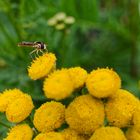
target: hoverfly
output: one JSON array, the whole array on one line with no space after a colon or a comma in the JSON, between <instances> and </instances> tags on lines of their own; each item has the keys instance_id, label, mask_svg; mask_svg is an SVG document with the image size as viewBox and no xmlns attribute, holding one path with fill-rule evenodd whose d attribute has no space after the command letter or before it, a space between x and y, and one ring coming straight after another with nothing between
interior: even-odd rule
<instances>
[{"instance_id":1,"label":"hoverfly","mask_svg":"<svg viewBox=\"0 0 140 140\"><path fill-rule=\"evenodd\" d=\"M31 52L30 51L30 56L32 56L32 55L35 51L38 56L39 54L37 53L41 52L42 54L44 50L48 51L47 50L46 46L48 46L42 42L37 41L35 42L26 42L25 41L18 43L18 46L21 47L31 47L35 49Z\"/></svg>"}]
</instances>

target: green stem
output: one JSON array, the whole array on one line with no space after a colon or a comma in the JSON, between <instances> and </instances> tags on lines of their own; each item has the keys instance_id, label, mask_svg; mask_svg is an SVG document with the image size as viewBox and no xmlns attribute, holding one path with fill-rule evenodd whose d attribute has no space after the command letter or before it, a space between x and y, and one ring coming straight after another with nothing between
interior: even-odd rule
<instances>
[{"instance_id":1,"label":"green stem","mask_svg":"<svg viewBox=\"0 0 140 140\"><path fill-rule=\"evenodd\" d=\"M137 57L138 53L137 52L137 46L138 48L137 44L139 35L140 28L139 27L140 20L139 19L140 16L139 15L138 3L139 5L138 0L130 0L128 4L128 26L131 34L130 43L131 47L131 51L130 66L131 74L133 77L137 77L138 76L137 65Z\"/></svg>"},{"instance_id":2,"label":"green stem","mask_svg":"<svg viewBox=\"0 0 140 140\"><path fill-rule=\"evenodd\" d=\"M35 127L33 127L33 130L36 137L39 133Z\"/></svg>"},{"instance_id":3,"label":"green stem","mask_svg":"<svg viewBox=\"0 0 140 140\"><path fill-rule=\"evenodd\" d=\"M64 63L65 59L66 47L65 43L66 37L65 31L62 31L62 35L59 43L60 44L59 55L60 59L59 60L59 67L64 66L65 61Z\"/></svg>"},{"instance_id":4,"label":"green stem","mask_svg":"<svg viewBox=\"0 0 140 140\"><path fill-rule=\"evenodd\" d=\"M32 117L30 116L26 119L27 123L30 123L28 124L32 126L30 127L32 127L35 134L35 136L37 136L39 132L37 130L34 126L33 123Z\"/></svg>"},{"instance_id":5,"label":"green stem","mask_svg":"<svg viewBox=\"0 0 140 140\"><path fill-rule=\"evenodd\" d=\"M0 124L7 128L12 128L10 126L2 122L0 122Z\"/></svg>"}]
</instances>

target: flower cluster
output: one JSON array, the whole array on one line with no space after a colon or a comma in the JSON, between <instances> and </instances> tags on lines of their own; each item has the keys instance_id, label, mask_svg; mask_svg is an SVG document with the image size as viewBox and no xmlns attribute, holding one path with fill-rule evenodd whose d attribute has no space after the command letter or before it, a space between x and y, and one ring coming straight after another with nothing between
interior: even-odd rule
<instances>
[{"instance_id":1,"label":"flower cluster","mask_svg":"<svg viewBox=\"0 0 140 140\"><path fill-rule=\"evenodd\" d=\"M64 30L65 29L71 25L75 22L75 18L71 16L67 16L65 13L61 12L58 13L48 20L48 25L53 27L57 30Z\"/></svg>"},{"instance_id":2,"label":"flower cluster","mask_svg":"<svg viewBox=\"0 0 140 140\"><path fill-rule=\"evenodd\" d=\"M140 139L140 102L133 94L128 91L121 88L121 79L117 73L113 70L108 68L99 68L88 73L86 70L80 67L65 68L59 69L56 68L56 58L54 54L50 53L46 53L34 60L28 68L28 73L29 77L33 80L41 79L44 81L42 86L45 96L49 100L33 111L34 106L31 97L27 94L18 89L13 89L5 90L0 96L0 112L5 112L7 120L11 122L15 125L10 129L5 140L50 140L119 140L135 140ZM31 118L29 124L29 119L31 112L32 112L33 120ZM124 132L122 128L128 129ZM64 104L66 100L67 104Z\"/></svg>"},{"instance_id":3,"label":"flower cluster","mask_svg":"<svg viewBox=\"0 0 140 140\"><path fill-rule=\"evenodd\" d=\"M8 120L8 121L16 123L18 123L26 119L29 115L34 107L33 102L30 96L30 95L24 93L18 89L11 89L9 90L5 90L0 96L0 110L1 112L5 112L6 116Z\"/></svg>"}]
</instances>

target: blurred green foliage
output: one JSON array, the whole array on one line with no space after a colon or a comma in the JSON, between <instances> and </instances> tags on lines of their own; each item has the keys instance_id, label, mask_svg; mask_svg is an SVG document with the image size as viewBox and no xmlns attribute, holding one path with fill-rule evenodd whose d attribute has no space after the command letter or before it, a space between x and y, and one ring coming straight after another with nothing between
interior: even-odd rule
<instances>
[{"instance_id":1,"label":"blurred green foliage","mask_svg":"<svg viewBox=\"0 0 140 140\"><path fill-rule=\"evenodd\" d=\"M140 77L140 17L139 0L110 0L106 1L102 0L40 0L42 1L34 0L1 0L0 3L0 89L1 93L4 89L15 88L13 87L19 88L23 91L31 94L36 104L43 102L46 100L43 96L42 87L42 81L39 80L35 81L30 80L27 75L27 67L30 65L31 59L28 53L33 50L29 48L21 48L17 47L17 43L23 41L40 41L47 42L48 46L48 50L56 54L58 61L58 68L63 67L80 66L89 71L98 67L109 67L118 72L122 79L122 87L132 92L137 96L140 97L140 93L138 83ZM74 17L76 21L67 34L62 31L57 31L48 26L47 23L48 19L58 12L64 12L68 15ZM1 128L0 134L1 136L2 129Z\"/></svg>"}]
</instances>

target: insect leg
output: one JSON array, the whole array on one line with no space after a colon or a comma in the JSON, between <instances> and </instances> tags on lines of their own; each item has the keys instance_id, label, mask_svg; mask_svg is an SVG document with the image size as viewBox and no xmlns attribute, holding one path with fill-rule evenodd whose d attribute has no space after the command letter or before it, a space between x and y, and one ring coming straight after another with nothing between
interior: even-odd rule
<instances>
[{"instance_id":1,"label":"insect leg","mask_svg":"<svg viewBox=\"0 0 140 140\"><path fill-rule=\"evenodd\" d=\"M36 49L34 50L33 51L29 53L32 59L33 59L32 54L38 50Z\"/></svg>"},{"instance_id":2,"label":"insect leg","mask_svg":"<svg viewBox=\"0 0 140 140\"><path fill-rule=\"evenodd\" d=\"M47 54L48 52L47 47L46 49L44 49Z\"/></svg>"},{"instance_id":3,"label":"insect leg","mask_svg":"<svg viewBox=\"0 0 140 140\"><path fill-rule=\"evenodd\" d=\"M36 53L38 57L39 55L39 49L36 49Z\"/></svg>"},{"instance_id":4,"label":"insect leg","mask_svg":"<svg viewBox=\"0 0 140 140\"><path fill-rule=\"evenodd\" d=\"M44 52L40 49L39 51L43 54Z\"/></svg>"}]
</instances>

